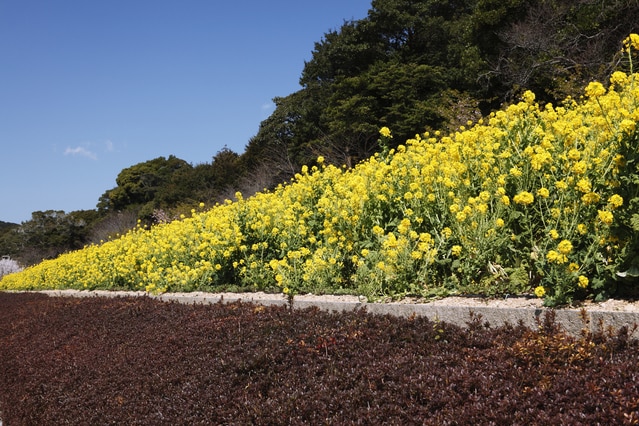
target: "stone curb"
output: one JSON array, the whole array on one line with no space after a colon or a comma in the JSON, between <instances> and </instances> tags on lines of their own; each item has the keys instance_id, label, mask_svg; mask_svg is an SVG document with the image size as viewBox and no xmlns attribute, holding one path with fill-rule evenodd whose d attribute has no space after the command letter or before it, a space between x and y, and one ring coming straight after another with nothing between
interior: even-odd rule
<instances>
[{"instance_id":1,"label":"stone curb","mask_svg":"<svg viewBox=\"0 0 639 426\"><path fill-rule=\"evenodd\" d=\"M458 297L453 297L432 301L426 303L407 300L398 302L380 303L367 303L364 297L350 296L332 296L298 295L293 298L293 308L300 309L315 307L327 311L349 311L357 309L363 309L372 314L387 314L405 317L416 316L424 316L432 320L445 322L464 327L474 319L479 319L481 323L496 327L509 323L513 325L522 324L532 329L536 329L548 311L554 311L556 322L569 334L576 336L580 335L584 329L594 332L602 330L614 332L622 327L628 327L631 338L639 338L639 302L612 300L600 303L587 303L579 307L562 308L554 309L543 307L541 300L521 297L502 299L485 299ZM112 297L143 296L165 301L173 301L181 303L200 304L229 303L239 301L264 305L288 305L289 301L285 295L261 293L169 293L154 295L143 292L108 291L47 290L39 292L52 296L77 297Z\"/></svg>"}]
</instances>

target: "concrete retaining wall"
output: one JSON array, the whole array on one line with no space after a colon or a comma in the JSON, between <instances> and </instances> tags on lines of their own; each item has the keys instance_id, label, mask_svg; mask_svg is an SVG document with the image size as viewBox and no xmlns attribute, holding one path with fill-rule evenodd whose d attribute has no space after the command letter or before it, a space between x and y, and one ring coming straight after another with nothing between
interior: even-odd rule
<instances>
[{"instance_id":1,"label":"concrete retaining wall","mask_svg":"<svg viewBox=\"0 0 639 426\"><path fill-rule=\"evenodd\" d=\"M540 299L520 298L498 299L478 299L454 297L423 303L418 303L409 301L382 303L367 303L364 297L350 296L331 296L297 295L293 300L293 308L298 309L313 307L328 311L347 311L357 309L363 309L372 314L387 314L408 317L415 315L464 327L475 318L479 318L482 324L487 323L491 326L499 326L508 323L514 325L521 323L532 329L537 328L550 308L543 307ZM633 338L639 338L639 303L613 300L597 304L587 303L579 307L554 309L555 321L567 332L573 335L578 335L585 329L595 332L602 329L614 332L624 326L628 328ZM110 297L145 296L167 301L173 301L183 303L201 303L208 304L241 301L269 305L289 305L289 300L283 294L249 293L168 293L160 295L150 295L143 292L53 290L41 292L53 296L78 297Z\"/></svg>"}]
</instances>

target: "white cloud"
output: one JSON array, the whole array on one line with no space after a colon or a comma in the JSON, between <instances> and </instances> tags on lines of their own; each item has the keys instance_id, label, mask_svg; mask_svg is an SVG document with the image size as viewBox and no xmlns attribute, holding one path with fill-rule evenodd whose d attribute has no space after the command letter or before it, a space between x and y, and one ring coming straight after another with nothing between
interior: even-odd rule
<instances>
[{"instance_id":1,"label":"white cloud","mask_svg":"<svg viewBox=\"0 0 639 426\"><path fill-rule=\"evenodd\" d=\"M114 145L112 141L110 140L106 140L105 143L105 148L107 152L113 152L114 150Z\"/></svg>"},{"instance_id":2,"label":"white cloud","mask_svg":"<svg viewBox=\"0 0 639 426\"><path fill-rule=\"evenodd\" d=\"M275 104L272 102L268 102L261 105L261 109L260 116L261 119L266 119L268 116L272 114L272 113L275 108Z\"/></svg>"},{"instance_id":3,"label":"white cloud","mask_svg":"<svg viewBox=\"0 0 639 426\"><path fill-rule=\"evenodd\" d=\"M80 147L70 148L72 147L67 147L64 153L65 156L68 155L85 157L93 160L97 160L97 155L93 152L83 147L79 146Z\"/></svg>"}]
</instances>

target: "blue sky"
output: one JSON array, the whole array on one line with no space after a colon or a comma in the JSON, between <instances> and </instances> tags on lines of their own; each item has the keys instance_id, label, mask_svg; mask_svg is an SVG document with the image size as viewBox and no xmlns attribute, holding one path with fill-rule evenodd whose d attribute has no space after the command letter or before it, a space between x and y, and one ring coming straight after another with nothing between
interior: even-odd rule
<instances>
[{"instance_id":1,"label":"blue sky","mask_svg":"<svg viewBox=\"0 0 639 426\"><path fill-rule=\"evenodd\" d=\"M161 156L174 155L193 164L208 162L224 145L240 154L273 109L272 98L296 92L305 60L309 60L315 43L328 31L339 28L345 20L365 18L371 0L232 0L110 0L106 1L60 0L0 0L0 221L20 223L30 219L33 211L94 209L102 193L116 186L115 179L123 168Z\"/></svg>"}]
</instances>

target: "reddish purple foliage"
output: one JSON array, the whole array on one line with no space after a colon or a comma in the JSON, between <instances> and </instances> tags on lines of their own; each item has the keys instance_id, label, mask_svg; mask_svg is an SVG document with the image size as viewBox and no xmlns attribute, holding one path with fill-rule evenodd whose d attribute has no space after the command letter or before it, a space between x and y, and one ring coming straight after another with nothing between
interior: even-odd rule
<instances>
[{"instance_id":1,"label":"reddish purple foliage","mask_svg":"<svg viewBox=\"0 0 639 426\"><path fill-rule=\"evenodd\" d=\"M162 302L149 298L51 298L43 295L0 293L0 418L5 426L52 424L102 425L189 424L387 424L391 425L502 424L633 424L639 421L639 355L636 342L629 340L623 330L617 336L590 335L575 340L559 332L550 319L534 332L520 326L486 328L478 318L465 329L424 319L372 315L365 312L328 313L313 309L291 311L288 307L265 307L246 303L195 305Z\"/></svg>"}]
</instances>

